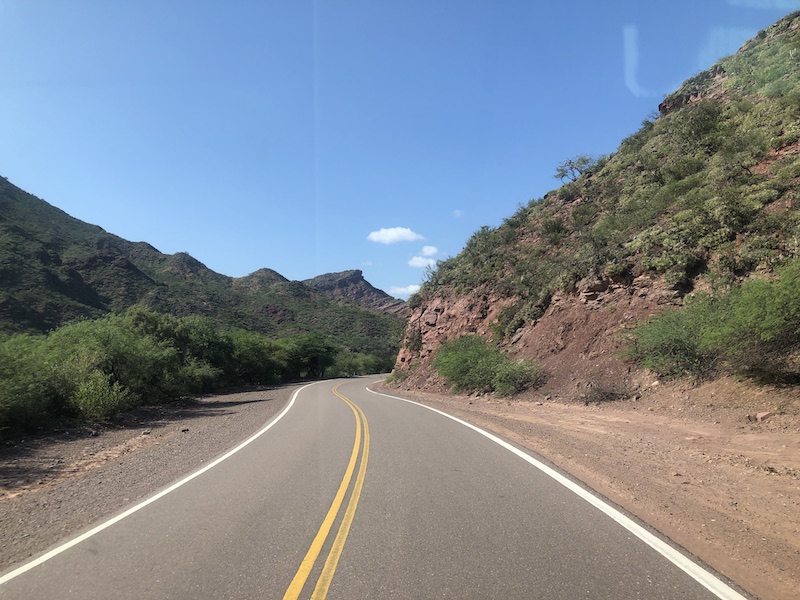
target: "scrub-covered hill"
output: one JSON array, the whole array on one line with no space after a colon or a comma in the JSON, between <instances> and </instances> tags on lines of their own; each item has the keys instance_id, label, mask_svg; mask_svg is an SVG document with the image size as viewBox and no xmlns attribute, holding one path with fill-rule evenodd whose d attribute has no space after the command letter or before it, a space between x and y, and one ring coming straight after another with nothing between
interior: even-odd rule
<instances>
[{"instance_id":1,"label":"scrub-covered hill","mask_svg":"<svg viewBox=\"0 0 800 600\"><path fill-rule=\"evenodd\" d=\"M800 68L800 13L794 13L759 34L736 53L687 81L609 157L577 156L562 163L555 174L564 185L519 209L496 228L485 227L474 234L460 254L441 263L409 304L412 309L393 378L409 387L451 386L463 390L512 392L544 382L543 392L570 398L609 399L634 395L649 375L706 377L732 372L765 382L800 382L800 266ZM467 363L480 366L465 375L458 367ZM665 315L651 322L650 315Z\"/></svg>"}]
</instances>

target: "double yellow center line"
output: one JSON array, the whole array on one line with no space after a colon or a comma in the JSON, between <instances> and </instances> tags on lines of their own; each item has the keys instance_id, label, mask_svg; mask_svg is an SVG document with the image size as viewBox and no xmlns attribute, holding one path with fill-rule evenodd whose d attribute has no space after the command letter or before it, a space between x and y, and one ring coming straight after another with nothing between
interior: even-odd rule
<instances>
[{"instance_id":1,"label":"double yellow center line","mask_svg":"<svg viewBox=\"0 0 800 600\"><path fill-rule=\"evenodd\" d=\"M354 413L356 421L356 432L354 444L350 459L342 481L331 506L298 570L284 595L284 600L296 600L300 595L329 535L332 527L339 513L348 490L351 484L360 453L360 462L352 491L337 533L311 596L312 600L325 599L351 526L362 489L366 471L369 451L369 429L365 415L358 406L339 392L337 386L332 389L334 394L346 403Z\"/></svg>"}]
</instances>

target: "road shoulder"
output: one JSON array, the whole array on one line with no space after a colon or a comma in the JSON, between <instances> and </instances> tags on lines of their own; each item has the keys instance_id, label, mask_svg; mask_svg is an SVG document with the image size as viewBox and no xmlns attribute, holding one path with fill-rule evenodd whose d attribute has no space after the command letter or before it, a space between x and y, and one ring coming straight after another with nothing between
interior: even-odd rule
<instances>
[{"instance_id":1,"label":"road shoulder","mask_svg":"<svg viewBox=\"0 0 800 600\"><path fill-rule=\"evenodd\" d=\"M260 429L284 407L297 386L282 387L202 397L195 401L141 408L104 424L28 437L6 444L0 451L0 573L83 530L91 524L147 497L212 460Z\"/></svg>"}]
</instances>

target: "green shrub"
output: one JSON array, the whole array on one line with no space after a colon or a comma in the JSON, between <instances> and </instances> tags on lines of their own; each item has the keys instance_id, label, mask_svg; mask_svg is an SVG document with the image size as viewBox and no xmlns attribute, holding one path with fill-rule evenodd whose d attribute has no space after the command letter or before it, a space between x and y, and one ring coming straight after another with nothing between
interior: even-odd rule
<instances>
[{"instance_id":1,"label":"green shrub","mask_svg":"<svg viewBox=\"0 0 800 600\"><path fill-rule=\"evenodd\" d=\"M498 352L490 348L482 338L476 335L466 335L459 338L443 343L437 352L434 362L434 366L440 375L457 391L492 391L495 368L501 358Z\"/></svg>"},{"instance_id":2,"label":"green shrub","mask_svg":"<svg viewBox=\"0 0 800 600\"><path fill-rule=\"evenodd\" d=\"M462 392L496 392L500 395L512 395L540 382L541 377L535 362L531 361L515 363L495 348L490 347L483 338L477 335L466 335L443 343L437 352L433 363L436 370L454 390Z\"/></svg>"},{"instance_id":3,"label":"green shrub","mask_svg":"<svg viewBox=\"0 0 800 600\"><path fill-rule=\"evenodd\" d=\"M333 377L348 377L380 373L390 371L394 365L394 361L389 364L377 355L346 351L341 351L337 354L333 364L327 369L326 376Z\"/></svg>"},{"instance_id":4,"label":"green shrub","mask_svg":"<svg viewBox=\"0 0 800 600\"><path fill-rule=\"evenodd\" d=\"M386 383L398 385L405 381L409 376L409 372L404 369L395 369L386 379Z\"/></svg>"},{"instance_id":5,"label":"green shrub","mask_svg":"<svg viewBox=\"0 0 800 600\"><path fill-rule=\"evenodd\" d=\"M776 280L749 280L722 297L719 303L720 318L714 325L703 330L703 346L719 353L732 371L772 379L795 381L800 379L800 373L790 359L800 350L800 260L795 260L779 271Z\"/></svg>"},{"instance_id":6,"label":"green shrub","mask_svg":"<svg viewBox=\"0 0 800 600\"><path fill-rule=\"evenodd\" d=\"M135 403L163 401L189 392L181 375L182 360L176 348L168 341L159 339L136 330L125 316L110 315L100 319L75 323L57 329L48 336L46 344L47 362L52 374L51 384L58 396L68 399L86 377L94 370L100 371L125 388Z\"/></svg>"},{"instance_id":7,"label":"green shrub","mask_svg":"<svg viewBox=\"0 0 800 600\"><path fill-rule=\"evenodd\" d=\"M541 373L537 364L535 361L530 361L514 362L509 360L502 361L496 366L492 382L494 390L498 396L507 396L517 394L531 387L535 387L541 383Z\"/></svg>"},{"instance_id":8,"label":"green shrub","mask_svg":"<svg viewBox=\"0 0 800 600\"><path fill-rule=\"evenodd\" d=\"M663 376L702 376L719 367L729 372L773 381L800 382L800 371L794 360L800 350L800 260L796 259L777 272L775 280L750 280L717 297L699 296L681 309L672 309L636 328L627 355Z\"/></svg>"},{"instance_id":9,"label":"green shrub","mask_svg":"<svg viewBox=\"0 0 800 600\"><path fill-rule=\"evenodd\" d=\"M547 240L549 244L555 244L568 233L562 217L554 217L552 218L543 219L540 231L543 238Z\"/></svg>"},{"instance_id":10,"label":"green shrub","mask_svg":"<svg viewBox=\"0 0 800 600\"><path fill-rule=\"evenodd\" d=\"M103 419L129 407L131 395L126 388L122 387L118 381L112 382L109 377L99 370L95 370L90 373L87 379L80 383L69 399L69 404L86 420L91 421Z\"/></svg>"},{"instance_id":11,"label":"green shrub","mask_svg":"<svg viewBox=\"0 0 800 600\"><path fill-rule=\"evenodd\" d=\"M232 349L230 356L226 363L226 372L225 379L228 385L264 385L278 383L287 369L284 350L278 343L258 333L238 329L229 332L228 337Z\"/></svg>"},{"instance_id":12,"label":"green shrub","mask_svg":"<svg viewBox=\"0 0 800 600\"><path fill-rule=\"evenodd\" d=\"M703 297L696 300L694 304L684 309L672 309L636 328L633 333L633 343L625 354L639 362L643 366L665 377L675 377L687 375L698 377L707 374L714 365L715 356L702 348L701 341L702 330L705 325L704 320L713 312L710 299Z\"/></svg>"},{"instance_id":13,"label":"green shrub","mask_svg":"<svg viewBox=\"0 0 800 600\"><path fill-rule=\"evenodd\" d=\"M444 342L438 350L434 361L434 366L440 375L457 391L491 391L493 387L493 379L496 366L502 358L497 351L489 347L483 339L476 335L466 335L456 339Z\"/></svg>"},{"instance_id":14,"label":"green shrub","mask_svg":"<svg viewBox=\"0 0 800 600\"><path fill-rule=\"evenodd\" d=\"M0 340L0 432L6 428L29 430L46 423L55 408L54 398L47 388L47 375L41 350L45 337L23 334L19 334Z\"/></svg>"},{"instance_id":15,"label":"green shrub","mask_svg":"<svg viewBox=\"0 0 800 600\"><path fill-rule=\"evenodd\" d=\"M523 313L524 306L524 302L519 301L503 308L498 313L496 322L492 323L490 327L494 336L496 341L512 336L517 330L525 324L525 317Z\"/></svg>"}]
</instances>

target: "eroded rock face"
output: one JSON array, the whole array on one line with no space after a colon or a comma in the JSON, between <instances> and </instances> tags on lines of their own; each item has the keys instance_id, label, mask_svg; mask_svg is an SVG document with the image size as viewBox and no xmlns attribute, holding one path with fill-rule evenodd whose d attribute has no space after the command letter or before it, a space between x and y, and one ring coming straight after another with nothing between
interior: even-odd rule
<instances>
[{"instance_id":1,"label":"eroded rock face","mask_svg":"<svg viewBox=\"0 0 800 600\"><path fill-rule=\"evenodd\" d=\"M645 383L618 354L625 346L625 331L641 320L680 300L680 294L665 284L661 279L644 275L626 283L609 279L589 278L579 281L572 292L556 292L543 315L532 323L528 323L506 338L498 342L513 358L534 358L547 373L548 381L542 391L571 398L583 397L592 388L613 389L625 393ZM416 306L409 317L404 340L395 368L409 373L404 382L405 387L428 389L440 387L442 383L431 366L436 351L443 342L468 334L476 334L495 340L497 335L492 326L503 308L514 304L517 298L500 298L484 290L476 290L467 295L455 296L447 291Z\"/></svg>"},{"instance_id":2,"label":"eroded rock face","mask_svg":"<svg viewBox=\"0 0 800 600\"><path fill-rule=\"evenodd\" d=\"M511 303L512 299L501 300L495 296L478 290L469 295L457 297L451 296L435 297L413 309L409 317L406 332L406 342L400 351L396 368L404 368L415 360L427 366L431 361L436 350L444 342L467 334L490 335L489 326L496 321L499 311L505 306ZM419 342L414 344L408 342L413 339Z\"/></svg>"}]
</instances>

